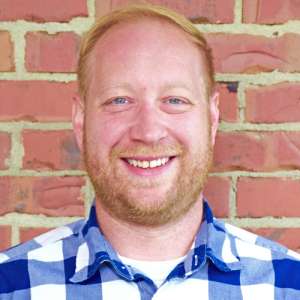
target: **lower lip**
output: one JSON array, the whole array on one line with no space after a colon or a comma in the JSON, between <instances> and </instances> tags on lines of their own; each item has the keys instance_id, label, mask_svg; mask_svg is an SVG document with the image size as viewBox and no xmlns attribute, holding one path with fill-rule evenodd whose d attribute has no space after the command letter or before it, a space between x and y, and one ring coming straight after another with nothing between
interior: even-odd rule
<instances>
[{"instance_id":1,"label":"lower lip","mask_svg":"<svg viewBox=\"0 0 300 300\"><path fill-rule=\"evenodd\" d=\"M129 170L129 171L135 175L140 176L158 176L168 170L173 163L175 158L171 158L166 164L156 167L152 168L141 168L130 165L127 161L122 159L123 162Z\"/></svg>"}]
</instances>

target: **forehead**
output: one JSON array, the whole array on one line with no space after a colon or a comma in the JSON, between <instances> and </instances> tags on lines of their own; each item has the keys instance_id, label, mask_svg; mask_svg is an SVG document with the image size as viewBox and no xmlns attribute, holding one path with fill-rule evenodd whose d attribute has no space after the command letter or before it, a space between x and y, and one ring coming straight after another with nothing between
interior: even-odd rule
<instances>
[{"instance_id":1,"label":"forehead","mask_svg":"<svg viewBox=\"0 0 300 300\"><path fill-rule=\"evenodd\" d=\"M191 73L203 74L204 70L201 53L199 49L187 34L181 29L167 21L146 17L146 18L115 25L106 32L97 42L93 50L89 59L89 71L91 82L99 79L99 75L104 80L109 77L107 72L120 73L120 76L124 76L124 74L133 70L139 72L139 76L143 75L142 69L156 77L155 71L161 77L169 69L169 76L182 76L184 72ZM202 78L198 78L198 83L201 79ZM165 72L159 72L160 70Z\"/></svg>"}]
</instances>

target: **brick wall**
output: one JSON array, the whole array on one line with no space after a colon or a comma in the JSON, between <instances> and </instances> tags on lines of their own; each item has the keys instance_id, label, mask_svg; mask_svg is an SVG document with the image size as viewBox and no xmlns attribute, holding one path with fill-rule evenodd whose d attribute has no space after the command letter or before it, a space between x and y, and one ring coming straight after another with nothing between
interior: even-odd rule
<instances>
[{"instance_id":1,"label":"brick wall","mask_svg":"<svg viewBox=\"0 0 300 300\"><path fill-rule=\"evenodd\" d=\"M298 1L264 0L197 0L185 1L151 0L178 10L196 22L205 21L199 27L206 35L214 51L218 85L221 96L221 122L215 152L215 164L206 189L206 194L218 216L234 224L254 231L281 242L296 250L300 249L300 135L300 5ZM80 35L90 27L96 17L102 15L111 9L127 2L123 0L0 0L0 194L0 249L28 239L51 228L76 220L85 215L93 197L93 191L82 167L80 156L73 137L71 123L71 99L76 87L76 63Z\"/></svg>"}]
</instances>

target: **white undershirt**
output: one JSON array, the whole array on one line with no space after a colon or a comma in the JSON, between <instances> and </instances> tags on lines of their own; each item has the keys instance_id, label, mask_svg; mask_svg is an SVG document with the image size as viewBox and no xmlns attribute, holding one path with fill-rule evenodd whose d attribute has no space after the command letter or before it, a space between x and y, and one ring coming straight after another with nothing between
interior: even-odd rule
<instances>
[{"instance_id":1,"label":"white undershirt","mask_svg":"<svg viewBox=\"0 0 300 300\"><path fill-rule=\"evenodd\" d=\"M157 287L159 287L164 281L169 274L175 267L178 264L184 260L186 256L170 260L162 261L147 261L137 260L125 257L119 255L119 257L123 263L132 267L140 271L154 282Z\"/></svg>"}]
</instances>

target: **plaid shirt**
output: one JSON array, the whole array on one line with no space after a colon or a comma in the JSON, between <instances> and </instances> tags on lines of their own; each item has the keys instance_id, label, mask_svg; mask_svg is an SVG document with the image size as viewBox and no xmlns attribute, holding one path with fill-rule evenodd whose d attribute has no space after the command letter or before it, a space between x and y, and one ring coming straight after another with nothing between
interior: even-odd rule
<instances>
[{"instance_id":1,"label":"plaid shirt","mask_svg":"<svg viewBox=\"0 0 300 300\"><path fill-rule=\"evenodd\" d=\"M253 300L286 299L296 300L300 298L300 255L272 242L253 234L217 220L213 216L208 204L204 201L204 218L193 247L183 262L177 265L158 289L153 282L139 271L123 264L99 229L94 205L92 206L89 217L86 221L82 220L51 231L38 237L33 240L10 249L0 255L0 300L7 300L45 300L118 299L141 300L152 299L179 300L186 299L249 299Z\"/></svg>"}]
</instances>

